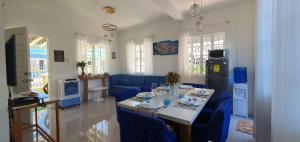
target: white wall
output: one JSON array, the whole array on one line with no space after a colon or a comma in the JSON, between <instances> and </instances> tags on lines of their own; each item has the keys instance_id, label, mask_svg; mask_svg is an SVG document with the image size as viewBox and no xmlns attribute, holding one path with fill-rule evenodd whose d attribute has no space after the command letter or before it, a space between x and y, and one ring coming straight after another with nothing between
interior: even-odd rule
<instances>
[{"instance_id":1,"label":"white wall","mask_svg":"<svg viewBox=\"0 0 300 142\"><path fill-rule=\"evenodd\" d=\"M80 16L65 7L56 1L39 1L33 0L27 1L13 0L9 0L6 5L5 14L5 28L14 27L26 26L28 29L30 34L38 35L47 37L49 41L49 72L50 82L49 86L50 90L50 94L56 94L57 92L56 88L58 79L76 77L77 75L77 71L75 67L76 58L75 37L75 32L83 33L91 35L99 35L101 30L101 25L99 25L95 22ZM54 50L65 50L65 57L66 61L62 63L60 62L54 62L53 54ZM112 60L111 65L111 73L118 73L118 60ZM117 51L117 44L113 43L112 51Z\"/></svg>"},{"instance_id":2,"label":"white wall","mask_svg":"<svg viewBox=\"0 0 300 142\"><path fill-rule=\"evenodd\" d=\"M179 40L179 35L181 30L182 24L168 17L164 17L166 18L161 18L149 23L142 25L130 28L120 31L120 53L122 53L121 58L121 62L122 72L126 74L126 42L130 40L133 40L142 41L144 37L149 36L153 36L153 40L154 42L158 42L164 40ZM153 57L153 73L157 75L165 75L167 72L172 71L177 71L178 67L177 60L177 55L173 55L163 56L156 55L154 56Z\"/></svg>"},{"instance_id":3,"label":"white wall","mask_svg":"<svg viewBox=\"0 0 300 142\"><path fill-rule=\"evenodd\" d=\"M3 9L1 5L2 4L2 0L0 2L0 85L1 98L0 101L0 135L1 141L6 142L10 141L9 140L9 129L8 110L7 112L8 106L7 102L8 98L8 90L6 84L6 64L5 60L4 35L4 31L3 26L4 24Z\"/></svg>"},{"instance_id":4,"label":"white wall","mask_svg":"<svg viewBox=\"0 0 300 142\"><path fill-rule=\"evenodd\" d=\"M136 39L141 39L145 36L152 35L154 36L154 42L165 40L178 40L181 32L188 30L190 34L204 34L218 32L226 32L225 47L230 49L230 65L231 75L233 67L238 66L246 66L248 69L249 91L250 96L249 99L249 114L252 115L253 113L254 72L254 57L255 59L254 50L255 50L254 45L254 17L255 13L254 8L254 0L245 0L239 2L206 10L201 12L205 19L205 23L209 25L228 20L231 22L228 24L223 23L212 26L208 26L200 33L195 33L193 29L196 19L194 18L189 18L183 22L181 21L176 21L169 18L162 18L146 24L126 29L120 32L120 52L123 53L121 58L122 72L126 73L126 56L125 51L126 41ZM177 71L178 69L177 55L173 56L154 56L153 61L154 74L163 75L170 71ZM195 76L190 82L205 83L205 79L204 76ZM231 76L231 83L233 79Z\"/></svg>"}]
</instances>

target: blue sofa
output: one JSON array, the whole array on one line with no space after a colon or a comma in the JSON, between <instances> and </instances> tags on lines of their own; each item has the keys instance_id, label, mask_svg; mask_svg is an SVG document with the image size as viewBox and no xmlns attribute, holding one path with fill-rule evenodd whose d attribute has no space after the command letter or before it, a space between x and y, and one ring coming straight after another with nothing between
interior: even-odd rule
<instances>
[{"instance_id":1,"label":"blue sofa","mask_svg":"<svg viewBox=\"0 0 300 142\"><path fill-rule=\"evenodd\" d=\"M153 83L164 84L166 81L166 77L164 76L143 75L134 75L120 74L116 74L118 75L113 75L109 76L109 81L110 95L115 96L117 93L125 91L132 88L136 89L141 92L146 92L151 90L151 84Z\"/></svg>"}]
</instances>

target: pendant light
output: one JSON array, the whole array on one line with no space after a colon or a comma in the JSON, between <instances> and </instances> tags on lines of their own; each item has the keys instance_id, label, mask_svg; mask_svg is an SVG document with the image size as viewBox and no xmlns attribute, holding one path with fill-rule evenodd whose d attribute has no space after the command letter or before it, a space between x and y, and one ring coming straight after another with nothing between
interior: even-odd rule
<instances>
[{"instance_id":1,"label":"pendant light","mask_svg":"<svg viewBox=\"0 0 300 142\"><path fill-rule=\"evenodd\" d=\"M202 0L201 0L201 4L199 4L199 0L197 0L197 3L196 0L194 0L194 4L191 6L190 10L190 14L192 17L199 16L200 12L200 10L202 7Z\"/></svg>"}]
</instances>

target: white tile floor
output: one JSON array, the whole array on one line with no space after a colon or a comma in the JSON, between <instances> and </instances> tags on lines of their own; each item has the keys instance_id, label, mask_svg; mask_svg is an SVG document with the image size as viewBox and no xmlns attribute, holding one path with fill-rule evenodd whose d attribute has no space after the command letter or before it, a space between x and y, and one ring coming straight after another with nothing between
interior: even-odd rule
<instances>
[{"instance_id":1,"label":"white tile floor","mask_svg":"<svg viewBox=\"0 0 300 142\"><path fill-rule=\"evenodd\" d=\"M119 126L116 120L115 102L113 97L107 97L104 102L94 102L84 103L80 106L68 108L60 111L60 120L61 128L60 126L61 141L64 142L119 142ZM239 132L235 130L238 120L243 119L238 117L232 116L231 120L229 136L228 137L227 142L253 142L255 141L252 136L244 133ZM51 115L53 110L49 111L45 111L44 116L38 117L41 119L45 119L40 122L44 121L46 127L50 128L48 131L53 134L55 134L54 128L53 124L55 124L52 120L56 119ZM42 138L38 142L43 142Z\"/></svg>"}]
</instances>

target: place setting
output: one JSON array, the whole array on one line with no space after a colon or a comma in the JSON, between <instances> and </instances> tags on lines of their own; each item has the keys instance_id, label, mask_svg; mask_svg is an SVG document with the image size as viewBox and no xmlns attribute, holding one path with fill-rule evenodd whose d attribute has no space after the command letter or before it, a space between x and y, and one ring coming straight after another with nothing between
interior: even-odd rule
<instances>
[{"instance_id":1,"label":"place setting","mask_svg":"<svg viewBox=\"0 0 300 142\"><path fill-rule=\"evenodd\" d=\"M189 95L195 97L207 98L211 93L212 95L214 91L210 89L196 88L198 89L195 89L192 91L191 92Z\"/></svg>"},{"instance_id":2,"label":"place setting","mask_svg":"<svg viewBox=\"0 0 300 142\"><path fill-rule=\"evenodd\" d=\"M185 96L179 99L178 100L176 106L179 107L190 109L195 110L202 104L205 103L205 99L201 98L194 97L190 96Z\"/></svg>"}]
</instances>

